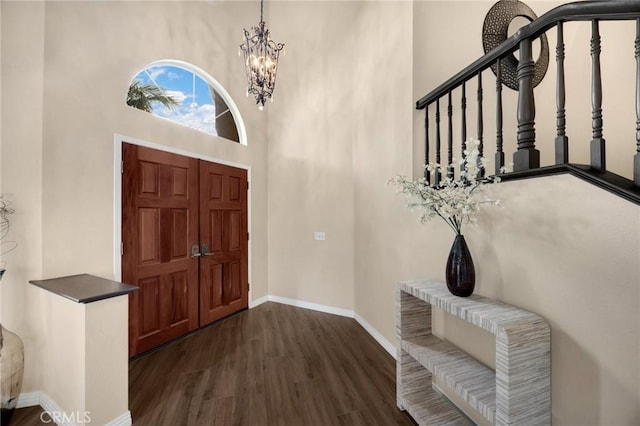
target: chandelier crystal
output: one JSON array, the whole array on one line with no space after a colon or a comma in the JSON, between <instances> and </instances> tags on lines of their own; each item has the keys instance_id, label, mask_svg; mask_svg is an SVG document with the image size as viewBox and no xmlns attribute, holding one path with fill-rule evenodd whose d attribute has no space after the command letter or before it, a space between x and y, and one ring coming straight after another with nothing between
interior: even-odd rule
<instances>
[{"instance_id":1,"label":"chandelier crystal","mask_svg":"<svg viewBox=\"0 0 640 426\"><path fill-rule=\"evenodd\" d=\"M258 26L252 27L253 35L248 31L244 29L243 43L240 47L240 51L244 56L247 79L247 96L251 94L255 95L257 105L260 110L264 109L264 104L267 99L272 97L275 86L278 61L280 52L284 47L284 43L275 43L270 37L269 31L263 19L263 0L261 0L260 19Z\"/></svg>"}]
</instances>

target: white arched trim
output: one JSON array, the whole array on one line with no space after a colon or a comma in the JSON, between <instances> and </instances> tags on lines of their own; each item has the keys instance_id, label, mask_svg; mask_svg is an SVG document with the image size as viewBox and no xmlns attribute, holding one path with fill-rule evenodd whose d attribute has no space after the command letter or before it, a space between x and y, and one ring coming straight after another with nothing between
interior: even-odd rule
<instances>
[{"instance_id":1,"label":"white arched trim","mask_svg":"<svg viewBox=\"0 0 640 426\"><path fill-rule=\"evenodd\" d=\"M173 59L164 59L152 62L148 64L136 73L136 75L140 72L151 67L168 66L178 67L186 70L192 72L197 75L214 88L224 100L228 107L234 119L238 131L239 143L242 145L247 146L247 138L245 125L238 108L226 89L214 78L208 73L199 67L190 63L184 61Z\"/></svg>"}]
</instances>

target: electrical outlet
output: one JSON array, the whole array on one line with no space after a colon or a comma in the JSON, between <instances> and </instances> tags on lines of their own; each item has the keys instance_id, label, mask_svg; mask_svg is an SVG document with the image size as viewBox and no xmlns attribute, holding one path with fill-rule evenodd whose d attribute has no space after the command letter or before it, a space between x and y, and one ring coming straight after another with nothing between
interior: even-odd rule
<instances>
[{"instance_id":1,"label":"electrical outlet","mask_svg":"<svg viewBox=\"0 0 640 426\"><path fill-rule=\"evenodd\" d=\"M326 235L325 232L321 231L316 231L314 234L314 239L317 241L323 241L326 239Z\"/></svg>"}]
</instances>

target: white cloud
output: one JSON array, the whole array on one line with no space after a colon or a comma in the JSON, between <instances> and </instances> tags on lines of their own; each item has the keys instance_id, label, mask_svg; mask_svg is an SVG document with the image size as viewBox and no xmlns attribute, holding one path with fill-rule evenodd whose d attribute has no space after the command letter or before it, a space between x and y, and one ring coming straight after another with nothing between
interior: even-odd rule
<instances>
[{"instance_id":1,"label":"white cloud","mask_svg":"<svg viewBox=\"0 0 640 426\"><path fill-rule=\"evenodd\" d=\"M151 79L155 81L157 77L165 73L166 71L166 69L162 67L157 67L155 68L145 70L148 72L148 73Z\"/></svg>"},{"instance_id":2,"label":"white cloud","mask_svg":"<svg viewBox=\"0 0 640 426\"><path fill-rule=\"evenodd\" d=\"M206 104L199 106L197 109L199 113L208 114L210 114L214 116L215 118L215 106L212 104Z\"/></svg>"},{"instance_id":3,"label":"white cloud","mask_svg":"<svg viewBox=\"0 0 640 426\"><path fill-rule=\"evenodd\" d=\"M175 90L166 90L165 93L177 101L179 105L182 105L183 103L187 98L188 97L184 92Z\"/></svg>"},{"instance_id":4,"label":"white cloud","mask_svg":"<svg viewBox=\"0 0 640 426\"><path fill-rule=\"evenodd\" d=\"M214 135L218 135L215 126L215 106L212 104L199 105L193 101L189 106L184 104L173 110L163 107L154 109L154 114L181 124Z\"/></svg>"}]
</instances>

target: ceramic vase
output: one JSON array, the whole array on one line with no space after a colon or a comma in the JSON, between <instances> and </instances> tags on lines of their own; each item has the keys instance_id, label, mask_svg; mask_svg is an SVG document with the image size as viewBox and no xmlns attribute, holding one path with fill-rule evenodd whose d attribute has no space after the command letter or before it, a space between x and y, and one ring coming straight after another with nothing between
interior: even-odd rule
<instances>
[{"instance_id":1,"label":"ceramic vase","mask_svg":"<svg viewBox=\"0 0 640 426\"><path fill-rule=\"evenodd\" d=\"M0 323L0 381L1 425L8 425L16 407L22 384L24 368L24 348L23 343L19 336L5 328Z\"/></svg>"},{"instance_id":2,"label":"ceramic vase","mask_svg":"<svg viewBox=\"0 0 640 426\"><path fill-rule=\"evenodd\" d=\"M475 271L472 257L463 235L457 234L452 246L448 259L446 267L446 282L448 290L455 296L464 297L468 297L473 293L475 286Z\"/></svg>"}]
</instances>

